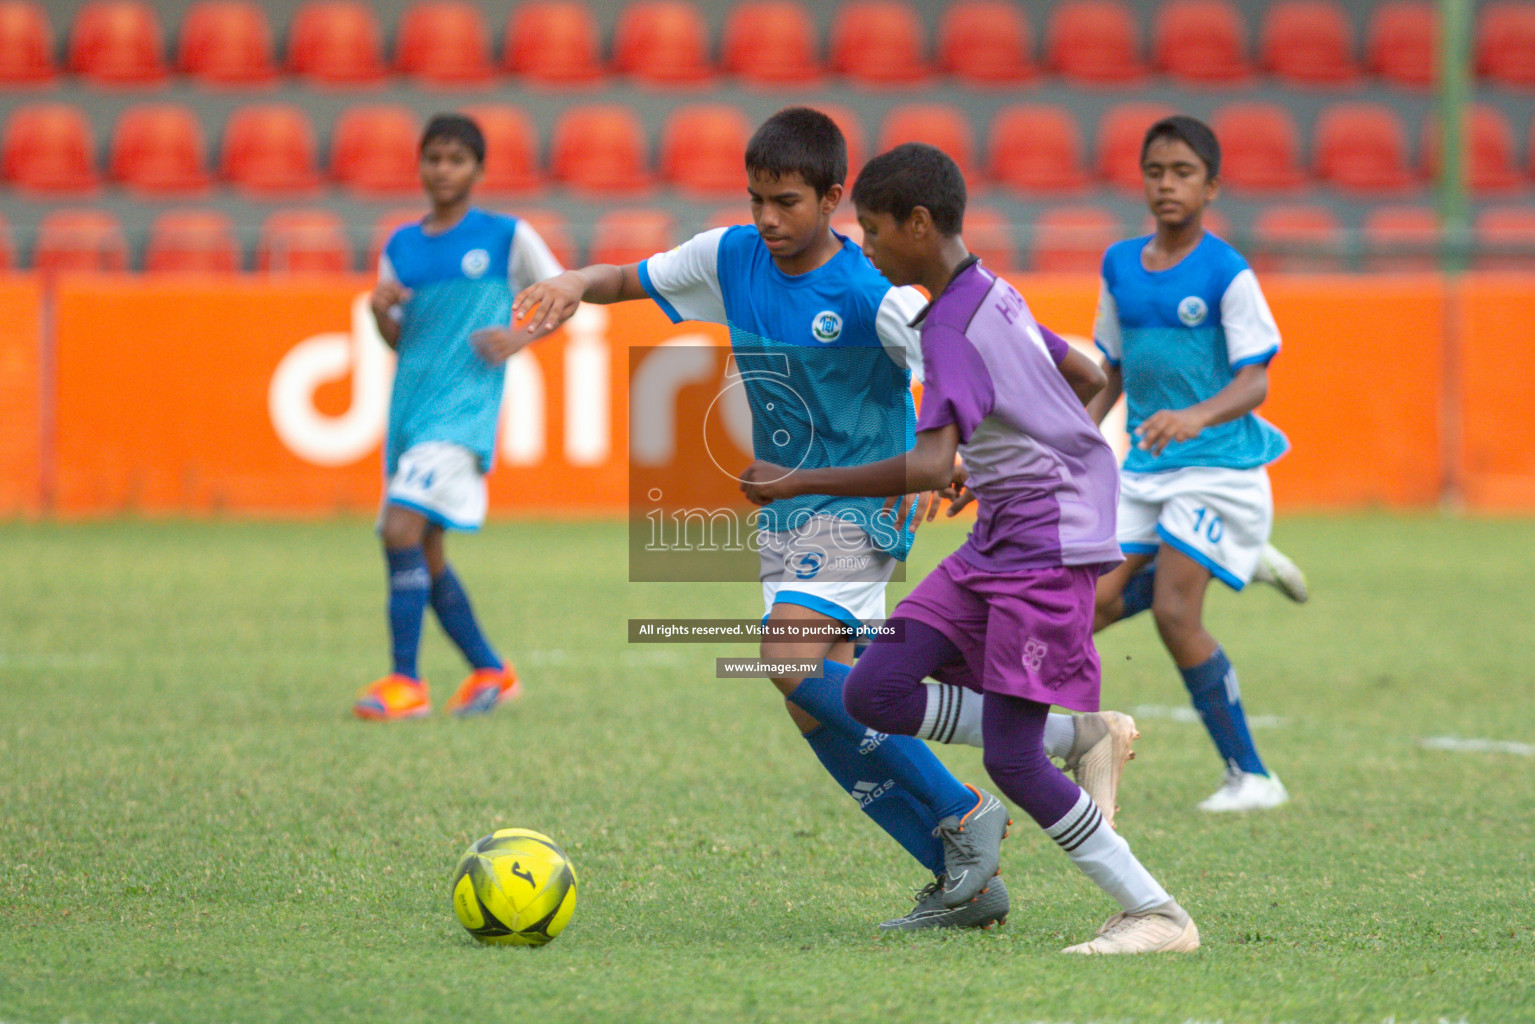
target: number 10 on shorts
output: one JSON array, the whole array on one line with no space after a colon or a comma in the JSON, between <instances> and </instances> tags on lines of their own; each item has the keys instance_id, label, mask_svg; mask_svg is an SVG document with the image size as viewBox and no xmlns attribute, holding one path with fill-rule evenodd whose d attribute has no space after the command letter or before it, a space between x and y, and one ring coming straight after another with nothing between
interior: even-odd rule
<instances>
[{"instance_id":1,"label":"number 10 on shorts","mask_svg":"<svg viewBox=\"0 0 1535 1024\"><path fill-rule=\"evenodd\" d=\"M1201 506L1195 509L1194 533L1198 534L1202 533L1211 543L1219 543L1222 538L1224 530L1220 515L1212 512L1206 507Z\"/></svg>"}]
</instances>

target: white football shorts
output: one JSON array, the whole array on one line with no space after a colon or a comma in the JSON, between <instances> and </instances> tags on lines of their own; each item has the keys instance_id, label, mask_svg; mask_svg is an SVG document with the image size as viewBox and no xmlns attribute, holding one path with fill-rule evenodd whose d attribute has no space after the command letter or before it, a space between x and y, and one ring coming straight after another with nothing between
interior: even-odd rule
<instances>
[{"instance_id":1,"label":"white football shorts","mask_svg":"<svg viewBox=\"0 0 1535 1024\"><path fill-rule=\"evenodd\" d=\"M1195 560L1232 589L1240 591L1251 579L1272 528L1273 508L1269 477L1264 467L1244 470L1212 467L1188 467L1155 473L1122 473L1118 512L1118 540L1125 554L1153 554L1164 543Z\"/></svg>"},{"instance_id":2,"label":"white football shorts","mask_svg":"<svg viewBox=\"0 0 1535 1024\"><path fill-rule=\"evenodd\" d=\"M488 504L488 491L476 454L463 446L451 442L431 441L411 446L398 460L396 471L387 482L384 504L401 506L419 512L431 522L445 528L467 531L478 530L485 521Z\"/></svg>"},{"instance_id":3,"label":"white football shorts","mask_svg":"<svg viewBox=\"0 0 1535 1024\"><path fill-rule=\"evenodd\" d=\"M866 532L854 524L831 516L814 516L801 528L762 534L760 554L760 573L766 618L776 602L801 606L854 626L885 618L885 589L898 560L876 546Z\"/></svg>"}]
</instances>

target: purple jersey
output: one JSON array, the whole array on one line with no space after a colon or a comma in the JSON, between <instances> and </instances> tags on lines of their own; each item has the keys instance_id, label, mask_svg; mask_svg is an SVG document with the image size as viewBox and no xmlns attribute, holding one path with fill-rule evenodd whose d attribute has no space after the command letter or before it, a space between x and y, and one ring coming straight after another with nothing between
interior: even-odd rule
<instances>
[{"instance_id":1,"label":"purple jersey","mask_svg":"<svg viewBox=\"0 0 1535 1024\"><path fill-rule=\"evenodd\" d=\"M1018 291L973 260L961 265L950 284L918 317L926 375L917 432L955 424L978 508L977 523L957 555L980 570L1003 572L1061 566L1112 565L1122 560L1115 520L1119 479L1115 456L1057 366L1065 351L1054 352Z\"/></svg>"}]
</instances>

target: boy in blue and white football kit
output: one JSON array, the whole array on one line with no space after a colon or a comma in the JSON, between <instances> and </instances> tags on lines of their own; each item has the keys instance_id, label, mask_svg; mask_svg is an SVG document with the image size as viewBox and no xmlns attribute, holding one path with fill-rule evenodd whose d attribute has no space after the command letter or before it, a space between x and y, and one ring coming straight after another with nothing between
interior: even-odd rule
<instances>
[{"instance_id":1,"label":"boy in blue and white football kit","mask_svg":"<svg viewBox=\"0 0 1535 1024\"><path fill-rule=\"evenodd\" d=\"M1134 442L1122 466L1118 537L1127 561L1099 582L1096 628L1149 609L1228 771L1224 785L1200 806L1209 812L1274 807L1289 799L1284 787L1261 761L1249 732L1234 668L1201 621L1204 590L1213 577L1238 592L1259 573L1298 600L1304 600L1304 581L1291 563L1268 545L1274 511L1266 466L1289 449L1284 434L1252 412L1267 394L1267 366L1280 349L1279 332L1253 272L1233 247L1202 229L1202 210L1218 191L1219 146L1206 125L1182 115L1160 121L1147 132L1141 161L1148 203L1158 223L1157 234L1116 243L1105 253L1094 338L1103 353L1109 386L1089 407L1099 422L1122 391Z\"/></svg>"},{"instance_id":2,"label":"boy in blue and white football kit","mask_svg":"<svg viewBox=\"0 0 1535 1024\"><path fill-rule=\"evenodd\" d=\"M857 245L829 228L847 171L845 140L830 117L808 108L788 108L761 125L748 146L745 162L755 225L715 229L635 265L587 267L525 290L513 310L529 317L523 344L556 328L583 302L610 302L650 298L674 321L699 320L727 325L753 417L754 449L759 458L780 458L783 444L799 444L807 465L846 465L900 455L914 442L915 413L909 388L912 370L920 367L920 339L909 323L925 303L919 291L893 288L868 262ZM763 523L760 578L769 628L786 623L837 630L840 639L795 642L764 639L764 659L825 660L822 676L774 678L793 718L823 766L872 819L945 884L943 925L984 926L1006 916L1006 893L996 874L1008 813L997 798L958 782L919 739L871 732L848 715L841 698L858 626L884 615L884 584L910 548L914 526L881 512L883 500L805 496ZM795 401L774 400L785 393L749 370L764 360L786 367ZM818 569L802 557L806 550L835 554Z\"/></svg>"},{"instance_id":3,"label":"boy in blue and white football kit","mask_svg":"<svg viewBox=\"0 0 1535 1024\"><path fill-rule=\"evenodd\" d=\"M445 558L444 531L479 529L488 510L485 475L491 467L505 375L501 361L484 358L474 343L475 334L509 325L513 291L563 270L535 231L522 220L470 207L470 194L483 169L484 139L472 119L442 114L428 125L421 144L421 174L434 210L423 221L397 229L382 250L372 308L382 336L399 353L389 413L385 458L387 485L379 525L389 571L389 617L393 662L392 673L360 690L353 707L357 717L380 720L416 717L430 712L427 688L416 667L424 612L429 604L474 671L446 705L456 715L483 713L521 693L517 676L484 638L462 584Z\"/></svg>"}]
</instances>

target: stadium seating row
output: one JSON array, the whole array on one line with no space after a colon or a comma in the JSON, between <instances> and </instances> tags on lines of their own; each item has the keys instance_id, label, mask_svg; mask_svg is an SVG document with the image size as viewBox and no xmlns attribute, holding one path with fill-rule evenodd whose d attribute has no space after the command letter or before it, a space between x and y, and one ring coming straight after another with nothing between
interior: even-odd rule
<instances>
[{"instance_id":1,"label":"stadium seating row","mask_svg":"<svg viewBox=\"0 0 1535 1024\"><path fill-rule=\"evenodd\" d=\"M358 104L339 115L332 129L328 168L321 174L315 125L301 108L291 105L252 105L236 110L224 126L215 168L209 165L206 134L194 109L178 104L145 104L126 109L112 128L104 178L148 194L198 193L218 180L263 197L300 196L330 179L366 197L413 194L419 189L416 160L420 121L409 107ZM704 197L736 194L742 190L742 157L752 126L744 112L730 105L702 104L679 107L662 128L656 172L651 171L645 128L636 113L618 104L569 109L554 125L547 168L539 159L539 136L528 113L513 105L486 105L468 109L484 127L488 142L486 193L527 194L550 181L593 195L629 196L659 181ZM914 104L892 108L877 133L879 150L907 141L928 141L954 156L973 183L992 182L1023 193L1064 193L1101 181L1138 189L1137 152L1146 127L1174 108L1134 102L1109 109L1098 125L1095 154L1088 159L1077 118L1066 108L1031 103L1003 108L987 131L984 160L964 110L944 104ZM1226 183L1255 192L1288 192L1319 182L1344 190L1390 195L1420 185L1439 170L1439 131L1430 123L1414 156L1402 118L1388 105L1343 102L1324 109L1316 121L1307 162L1296 121L1283 105L1253 102L1222 106L1211 119L1223 145ZM44 103L16 108L0 133L0 181L31 192L68 195L89 193L102 183L88 112L73 105ZM1492 106L1476 106L1468 120L1470 186L1481 195L1521 189L1535 166L1535 125L1529 126L1530 152L1519 154L1512 125ZM851 111L832 109L849 137L851 164L856 169L867 151L861 124Z\"/></svg>"},{"instance_id":2,"label":"stadium seating row","mask_svg":"<svg viewBox=\"0 0 1535 1024\"><path fill-rule=\"evenodd\" d=\"M921 17L902 0L849 0L834 13L823 60L815 19L802 0L746 0L728 14L715 57L708 27L699 10L685 0L639 0L622 10L605 59L595 18L583 0L534 0L511 11L496 60L486 10L470 0L421 0L407 10L396 28L392 55L386 52L385 30L374 10L361 0L310 0L287 25L286 59L279 65L272 27L262 6L252 0L197 0L181 21L173 69L219 87L264 83L284 71L321 83L370 83L394 73L445 85L483 84L502 72L548 83L583 83L616 73L659 84L695 84L721 73L767 84L804 84L828 72L875 85L912 83L938 72L983 85L1020 83L1045 72L1081 81L1124 83L1158 72L1196 83L1234 83L1263 72L1299 83L1345 84L1366 73L1412 87L1432 81L1437 17L1432 0L1389 0L1372 11L1360 60L1350 21L1338 0L1277 0L1254 27L1231 0L1162 0L1152 20L1149 52L1143 49L1137 17L1125 0L1064 0L1051 9L1040 49L1022 5L1008 0L962 0L945 8L931 46ZM70 24L63 68L96 84L152 84L171 72L164 29L149 0L92 0ZM1481 6L1476 22L1475 65L1485 79L1518 87L1535 86L1535 1L1501 0ZM48 10L36 0L0 2L0 85L50 81L60 71Z\"/></svg>"},{"instance_id":3,"label":"stadium seating row","mask_svg":"<svg viewBox=\"0 0 1535 1024\"><path fill-rule=\"evenodd\" d=\"M1424 206L1381 206L1368 213L1361 234L1363 262L1355 263L1349 237L1326 207L1274 206L1258 214L1242 241L1258 270L1336 270L1355 265L1377 271L1433 270L1444 242L1435 213ZM1045 211L1029 228L1021 250L1012 225L995 210L977 206L966 214L966 242L994 269L1089 273L1097 270L1103 249L1131 229L1111 212L1094 206L1061 206ZM256 270L279 273L342 272L360 269L346 225L337 213L323 208L284 209L270 215L261 227L253 264ZM210 210L187 209L164 212L151 225L142 268L151 272L229 272L246 269L236 227L226 214ZM31 265L42 271L123 271L133 266L121 222L108 211L85 208L54 210L40 225ZM592 262L628 263L671 247L679 239L673 216L662 209L612 210L598 218L585 258ZM1475 223L1476 268L1535 270L1535 207L1482 210ZM565 220L550 211L517 211L538 229L564 264L576 265L578 255ZM390 230L420 214L412 208L378 218L364 269L371 269ZM0 224L0 270L18 265L8 231ZM739 223L740 209L721 210L709 223L718 225ZM1210 228L1227 235L1230 227L1218 211L1211 211ZM853 234L857 226L843 222L839 227Z\"/></svg>"}]
</instances>

